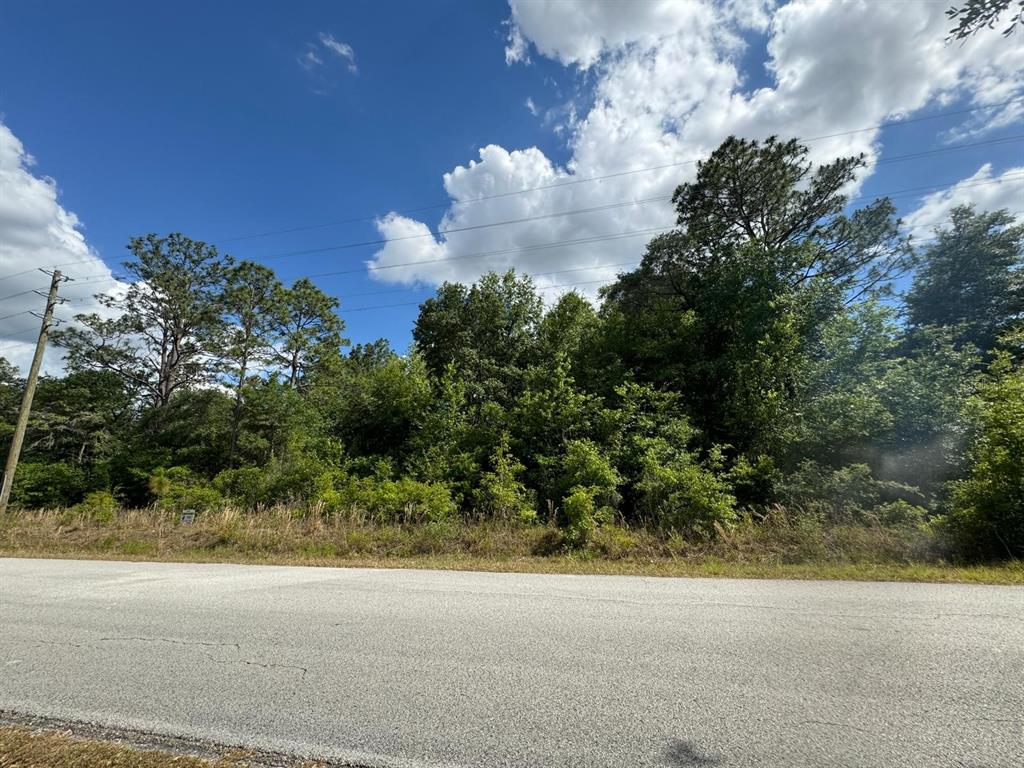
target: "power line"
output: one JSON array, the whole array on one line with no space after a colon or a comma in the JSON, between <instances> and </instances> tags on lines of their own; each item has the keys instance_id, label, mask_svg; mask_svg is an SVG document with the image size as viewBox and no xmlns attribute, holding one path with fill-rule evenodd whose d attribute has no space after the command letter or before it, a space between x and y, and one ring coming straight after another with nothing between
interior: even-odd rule
<instances>
[{"instance_id":1,"label":"power line","mask_svg":"<svg viewBox=\"0 0 1024 768\"><path fill-rule=\"evenodd\" d=\"M0 317L0 321L1 321L22 315L26 314L30 314L33 310L22 310L24 311L17 312Z\"/></svg>"},{"instance_id":2,"label":"power line","mask_svg":"<svg viewBox=\"0 0 1024 768\"><path fill-rule=\"evenodd\" d=\"M598 206L513 220L441 230L395 238L387 238L259 256L254 259L274 259L375 245L415 238L440 235L562 216L574 215L670 199L672 196L659 196L645 199L625 201ZM451 201L441 204L413 209L406 209L397 213L413 213L418 211L459 205L622 176L697 163L702 158L590 177L489 195L462 201ZM867 165L868 167L984 147L1012 143L1024 139L1024 134L880 159ZM997 104L891 122L807 139L806 142L823 140L870 130L896 126L1001 107L1022 99L1022 94ZM379 216L368 216L351 219L213 241L221 243L231 242L361 221L375 220ZM88 258L49 265L55 267L89 263ZM5 280L32 272L36 267L0 277Z\"/></svg>"},{"instance_id":3,"label":"power line","mask_svg":"<svg viewBox=\"0 0 1024 768\"><path fill-rule=\"evenodd\" d=\"M663 195L635 200L623 201L592 207L538 215L445 229L440 229L397 237L344 243L336 245L258 256L256 260L265 260L345 250L374 245L380 245L429 237L436 238L442 235L506 226L565 216L598 212L621 207L671 200L672 195ZM936 191L956 186L965 189L1024 177L1024 173L1006 175L993 179L987 179L970 182L958 180L937 185L927 185L891 192L857 196L847 200L847 204L860 200L871 198L877 199L887 197L892 198L932 190Z\"/></svg>"},{"instance_id":4,"label":"power line","mask_svg":"<svg viewBox=\"0 0 1024 768\"><path fill-rule=\"evenodd\" d=\"M32 288L16 293L4 297L0 297L0 301L4 301L15 298L35 292L38 290L45 290L45 285L42 289ZM28 271L37 271L34 267L33 269Z\"/></svg>"},{"instance_id":5,"label":"power line","mask_svg":"<svg viewBox=\"0 0 1024 768\"><path fill-rule=\"evenodd\" d=\"M458 201L450 201L394 211L401 215L475 203L546 190L654 171L695 164L705 158L694 158L665 164L621 171L514 190ZM1003 102L914 118L884 122L870 126L804 139L804 144L880 129L900 126L999 108L1024 99L1024 95L1018 95ZM220 239L210 241L215 244L222 244L279 235L375 220L380 214L323 222ZM961 145L951 151L969 148L976 145Z\"/></svg>"}]
</instances>

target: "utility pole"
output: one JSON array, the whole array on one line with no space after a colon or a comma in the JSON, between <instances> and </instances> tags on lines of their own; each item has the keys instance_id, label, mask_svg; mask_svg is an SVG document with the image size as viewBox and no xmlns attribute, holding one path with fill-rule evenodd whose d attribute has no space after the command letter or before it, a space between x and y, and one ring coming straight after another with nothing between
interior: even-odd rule
<instances>
[{"instance_id":1,"label":"utility pole","mask_svg":"<svg viewBox=\"0 0 1024 768\"><path fill-rule=\"evenodd\" d=\"M57 300L58 285L65 280L59 270L54 270L52 277L39 335L36 348L27 380L17 422L8 454L3 477L0 483L0 516L6 512L14 476L17 466L28 422L35 389Z\"/></svg>"}]
</instances>

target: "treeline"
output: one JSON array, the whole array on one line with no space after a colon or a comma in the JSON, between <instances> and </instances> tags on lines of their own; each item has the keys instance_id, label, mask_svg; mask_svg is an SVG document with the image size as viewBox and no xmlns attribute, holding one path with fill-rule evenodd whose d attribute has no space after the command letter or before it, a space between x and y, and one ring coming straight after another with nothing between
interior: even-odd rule
<instances>
[{"instance_id":1,"label":"treeline","mask_svg":"<svg viewBox=\"0 0 1024 768\"><path fill-rule=\"evenodd\" d=\"M55 338L66 352L67 375L42 380L12 500L23 507L71 506L108 517L116 506L212 509L228 503L248 509L278 504L323 514L358 514L381 521L439 525L456 517L559 526L566 546L582 547L601 525L629 524L694 538L722 536L742 517L757 519L777 508L818 525L878 526L935 532L954 555L969 557L1024 556L1024 229L1007 213L960 208L921 246L904 234L888 198L845 213L861 157L813 167L798 142L728 140L698 167L697 177L674 194L679 227L650 241L641 265L602 290L599 308L571 292L546 308L529 276L489 273L473 285L446 284L421 305L410 353L399 356L383 341L350 347L334 300L305 279L285 288L267 267L221 255L213 247L178 235L132 239L127 293L104 296L105 315L87 315ZM0 438L11 432L22 385L11 366L0 361Z\"/></svg>"}]
</instances>

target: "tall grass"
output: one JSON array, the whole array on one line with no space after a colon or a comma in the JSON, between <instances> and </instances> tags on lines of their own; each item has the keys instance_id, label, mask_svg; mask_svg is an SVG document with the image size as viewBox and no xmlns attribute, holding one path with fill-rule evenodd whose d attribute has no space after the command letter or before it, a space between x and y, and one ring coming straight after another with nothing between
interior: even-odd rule
<instances>
[{"instance_id":1,"label":"tall grass","mask_svg":"<svg viewBox=\"0 0 1024 768\"><path fill-rule=\"evenodd\" d=\"M755 563L887 563L942 562L944 554L938 537L927 528L891 528L878 525L827 526L777 507L761 519L748 516L710 540L693 539L674 534L609 524L596 530L585 548L569 549L559 529L545 526L462 520L412 525L376 523L357 511L329 514L317 509L277 506L246 513L235 507L199 514L193 524L182 524L177 513L152 508L119 510L103 521L74 510L41 510L12 512L0 521L0 551L72 554L149 556L158 558L241 555L247 559L282 558L325 560L358 557L402 558L429 555L455 555L501 559L570 556L580 559L633 560L641 561L689 559Z\"/></svg>"}]
</instances>

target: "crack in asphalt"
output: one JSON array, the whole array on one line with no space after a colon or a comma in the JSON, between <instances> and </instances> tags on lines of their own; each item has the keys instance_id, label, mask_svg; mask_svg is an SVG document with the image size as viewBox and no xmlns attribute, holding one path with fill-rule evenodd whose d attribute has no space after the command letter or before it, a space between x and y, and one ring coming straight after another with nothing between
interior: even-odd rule
<instances>
[{"instance_id":1,"label":"crack in asphalt","mask_svg":"<svg viewBox=\"0 0 1024 768\"><path fill-rule=\"evenodd\" d=\"M216 647L232 647L240 651L239 643L227 643L200 641L190 641L173 639L169 638L155 637L125 636L127 637L106 637L98 638L97 642L123 641L154 642L166 643L185 646Z\"/></svg>"},{"instance_id":2,"label":"crack in asphalt","mask_svg":"<svg viewBox=\"0 0 1024 768\"><path fill-rule=\"evenodd\" d=\"M241 664L269 669L273 669L277 668L301 671L303 680L309 672L308 668L297 665L284 664L273 662L263 662L247 659L226 659L218 658L210 654L204 654L211 660L217 663L228 664Z\"/></svg>"}]
</instances>

